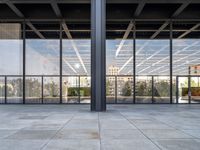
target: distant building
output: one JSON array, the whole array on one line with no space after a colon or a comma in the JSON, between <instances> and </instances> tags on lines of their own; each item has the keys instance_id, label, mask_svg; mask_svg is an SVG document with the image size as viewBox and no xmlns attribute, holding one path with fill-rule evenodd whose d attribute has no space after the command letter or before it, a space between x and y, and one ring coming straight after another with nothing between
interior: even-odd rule
<instances>
[{"instance_id":1,"label":"distant building","mask_svg":"<svg viewBox=\"0 0 200 150\"><path fill-rule=\"evenodd\" d=\"M194 65L189 67L189 74L194 75L200 75L200 64L196 65Z\"/></svg>"},{"instance_id":2,"label":"distant building","mask_svg":"<svg viewBox=\"0 0 200 150\"><path fill-rule=\"evenodd\" d=\"M112 65L113 66L109 66L108 70L108 74L111 75L118 75L119 67L116 67Z\"/></svg>"}]
</instances>

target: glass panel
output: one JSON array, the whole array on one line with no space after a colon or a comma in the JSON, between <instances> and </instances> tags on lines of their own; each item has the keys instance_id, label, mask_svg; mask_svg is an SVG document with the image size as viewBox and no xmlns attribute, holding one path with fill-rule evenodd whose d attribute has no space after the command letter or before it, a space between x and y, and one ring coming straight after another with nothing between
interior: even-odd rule
<instances>
[{"instance_id":1,"label":"glass panel","mask_svg":"<svg viewBox=\"0 0 200 150\"><path fill-rule=\"evenodd\" d=\"M160 40L136 40L136 74L139 75L147 75L158 76L168 75L167 77L168 81L165 83L169 83L169 44L169 40L164 40L158 39ZM154 101L157 103L163 103L163 99L158 99ZM169 104L170 100L167 96L165 101L166 103L168 102ZM155 92L153 93L157 95L154 95L155 99L158 95L159 94ZM167 84L168 89L169 89L168 85L170 84ZM160 91L161 93L165 91ZM156 90L156 87L153 88ZM163 83L162 81L161 84Z\"/></svg>"},{"instance_id":2,"label":"glass panel","mask_svg":"<svg viewBox=\"0 0 200 150\"><path fill-rule=\"evenodd\" d=\"M26 103L42 103L42 77L26 77L25 91L26 97Z\"/></svg>"},{"instance_id":3,"label":"glass panel","mask_svg":"<svg viewBox=\"0 0 200 150\"><path fill-rule=\"evenodd\" d=\"M169 90L170 84L169 86L170 80L170 54L169 25L167 25L164 29L159 32L157 32L160 27L162 27L165 22L161 21L150 21L146 22L142 21L137 21L136 24L136 67L136 74L138 77L141 76L150 76L155 79L153 87L154 86L155 91L151 93L151 97L153 93L154 100L149 97L148 100L137 99L136 102L141 103L150 103L150 101L157 103L170 103ZM166 85L168 90L161 88L159 88ZM150 85L150 77L147 81L148 83L147 85ZM152 91L150 90L148 89L148 91ZM142 93L139 94L143 95ZM142 83L145 84L145 82ZM144 87L147 88L146 86Z\"/></svg>"},{"instance_id":4,"label":"glass panel","mask_svg":"<svg viewBox=\"0 0 200 150\"><path fill-rule=\"evenodd\" d=\"M79 77L74 77L71 76L67 77L63 77L62 81L63 81L62 89L63 93L62 91L63 97L63 103L79 103Z\"/></svg>"},{"instance_id":5,"label":"glass panel","mask_svg":"<svg viewBox=\"0 0 200 150\"><path fill-rule=\"evenodd\" d=\"M198 91L199 93L198 84L198 77L200 75L200 59L199 55L200 53L199 49L200 45L199 34L197 26L200 22L192 21L176 21L178 22L173 22L173 71L173 75L178 77L179 80L178 89L179 94L178 101L178 102L183 103L188 103L188 93L192 94L191 95L191 103L198 103ZM196 76L198 76L197 77L191 77L190 79L190 83L191 87L189 89L192 91L188 91L188 77L189 75ZM190 30L193 29L194 27L194 30ZM189 31L191 32L186 32Z\"/></svg>"},{"instance_id":6,"label":"glass panel","mask_svg":"<svg viewBox=\"0 0 200 150\"><path fill-rule=\"evenodd\" d=\"M107 76L106 79L106 94L107 98L106 96L107 102L108 103L115 103L115 101L116 99L115 100L116 92L115 94L116 90L115 86L116 88L116 84L117 80L116 82L116 76Z\"/></svg>"},{"instance_id":7,"label":"glass panel","mask_svg":"<svg viewBox=\"0 0 200 150\"><path fill-rule=\"evenodd\" d=\"M22 31L22 27L20 23L0 23L0 53L1 51L0 60L0 75L22 75L23 71L23 40L21 39Z\"/></svg>"},{"instance_id":8,"label":"glass panel","mask_svg":"<svg viewBox=\"0 0 200 150\"><path fill-rule=\"evenodd\" d=\"M91 85L91 77L87 76L81 76L80 79L80 103L90 103L91 95L91 87L90 89Z\"/></svg>"},{"instance_id":9,"label":"glass panel","mask_svg":"<svg viewBox=\"0 0 200 150\"><path fill-rule=\"evenodd\" d=\"M162 76L162 77L160 76L156 77L158 76L154 76L154 95L153 102L156 103L169 103L170 97L170 78L168 77Z\"/></svg>"},{"instance_id":10,"label":"glass panel","mask_svg":"<svg viewBox=\"0 0 200 150\"><path fill-rule=\"evenodd\" d=\"M22 27L21 23L0 23L0 76L3 75L9 75L18 76L23 74L23 48L22 31ZM22 103L22 95L23 89L21 83L22 85L22 78L14 77L8 77L7 80L7 102L10 103ZM2 77L0 80L0 103L4 103L5 101L5 97L4 99L5 93L5 81Z\"/></svg>"},{"instance_id":11,"label":"glass panel","mask_svg":"<svg viewBox=\"0 0 200 150\"><path fill-rule=\"evenodd\" d=\"M133 77L131 76L118 76L117 79L117 103L133 103Z\"/></svg>"},{"instance_id":12,"label":"glass panel","mask_svg":"<svg viewBox=\"0 0 200 150\"><path fill-rule=\"evenodd\" d=\"M150 76L136 76L136 85L135 89L136 88L135 92L136 96L136 103L152 103L152 77Z\"/></svg>"},{"instance_id":13,"label":"glass panel","mask_svg":"<svg viewBox=\"0 0 200 150\"><path fill-rule=\"evenodd\" d=\"M44 86L43 84L43 102L46 103L60 103L60 78L58 77L44 77L43 82Z\"/></svg>"},{"instance_id":14,"label":"glass panel","mask_svg":"<svg viewBox=\"0 0 200 150\"><path fill-rule=\"evenodd\" d=\"M80 103L78 102L85 103L90 103L90 86L91 58L90 59L91 55L90 56L91 50L91 40L89 39L72 39L74 40L65 39L66 38L66 34L64 31L63 36L64 39L62 41L63 45L63 75L68 75L68 78L62 78L67 81L63 81L63 89L65 89L63 94L63 102L66 103ZM85 77L80 77L81 86L79 92L79 78L73 76L87 76ZM68 90L66 90L66 89L68 85ZM79 93L81 98L79 99Z\"/></svg>"},{"instance_id":15,"label":"glass panel","mask_svg":"<svg viewBox=\"0 0 200 150\"><path fill-rule=\"evenodd\" d=\"M5 78L4 77L0 77L0 103L5 103Z\"/></svg>"},{"instance_id":16,"label":"glass panel","mask_svg":"<svg viewBox=\"0 0 200 150\"><path fill-rule=\"evenodd\" d=\"M21 77L7 77L7 103L23 103L23 78Z\"/></svg>"},{"instance_id":17,"label":"glass panel","mask_svg":"<svg viewBox=\"0 0 200 150\"><path fill-rule=\"evenodd\" d=\"M200 77L191 77L190 83L191 87L190 90L191 88L191 103L199 103L200 101Z\"/></svg>"},{"instance_id":18,"label":"glass panel","mask_svg":"<svg viewBox=\"0 0 200 150\"><path fill-rule=\"evenodd\" d=\"M107 95L107 103L114 102L115 96L114 94L117 93L117 102L122 103L133 103L133 76L130 75L133 75L133 40L131 35L132 35L131 29L130 31L130 35L129 39L124 39L118 40L120 39L115 40L109 39L106 40L106 75L109 76L117 76L117 86L116 88L114 83L113 78L107 77L107 86L109 86L105 88L109 89L111 93ZM122 36L123 37L118 37L120 38L124 37ZM115 91L112 90L117 90Z\"/></svg>"},{"instance_id":19,"label":"glass panel","mask_svg":"<svg viewBox=\"0 0 200 150\"><path fill-rule=\"evenodd\" d=\"M55 40L45 39L46 40L40 39L27 39L26 42L26 75L59 75L59 53L60 55L59 48L59 40Z\"/></svg>"},{"instance_id":20,"label":"glass panel","mask_svg":"<svg viewBox=\"0 0 200 150\"><path fill-rule=\"evenodd\" d=\"M188 103L189 102L188 91L189 93L188 88L188 77L179 77L178 80L178 103Z\"/></svg>"},{"instance_id":21,"label":"glass panel","mask_svg":"<svg viewBox=\"0 0 200 150\"><path fill-rule=\"evenodd\" d=\"M57 91L61 88L59 87L60 79L58 76L60 75L60 22L56 22L52 21L48 22L39 21L41 22L34 21L26 24L26 46L25 44L26 52L26 74L27 76L26 91L28 91L26 94L26 103L42 103L42 89L43 91L43 103L60 103L60 96L59 98L60 91ZM42 76L44 76L43 81L43 90L42 87ZM35 27L36 31L32 29ZM45 77L50 76L52 77ZM34 89L31 91L29 90Z\"/></svg>"}]
</instances>

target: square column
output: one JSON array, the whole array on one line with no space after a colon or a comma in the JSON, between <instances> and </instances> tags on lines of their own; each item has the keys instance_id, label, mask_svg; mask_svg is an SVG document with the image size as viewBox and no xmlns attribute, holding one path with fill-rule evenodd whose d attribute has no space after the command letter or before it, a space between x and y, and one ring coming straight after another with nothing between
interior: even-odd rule
<instances>
[{"instance_id":1,"label":"square column","mask_svg":"<svg viewBox=\"0 0 200 150\"><path fill-rule=\"evenodd\" d=\"M106 0L91 0L91 83L91 110L94 111L105 111L106 109L106 67L105 50L106 30Z\"/></svg>"}]
</instances>

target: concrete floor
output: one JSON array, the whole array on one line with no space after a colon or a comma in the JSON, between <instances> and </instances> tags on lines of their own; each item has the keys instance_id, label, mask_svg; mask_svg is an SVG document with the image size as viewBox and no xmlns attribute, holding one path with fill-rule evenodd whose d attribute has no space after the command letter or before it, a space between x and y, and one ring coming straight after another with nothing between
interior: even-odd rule
<instances>
[{"instance_id":1,"label":"concrete floor","mask_svg":"<svg viewBox=\"0 0 200 150\"><path fill-rule=\"evenodd\" d=\"M200 105L108 105L108 111L99 113L89 111L89 105L0 105L0 150L80 150L157 150L161 149L166 150L200 150Z\"/></svg>"}]
</instances>

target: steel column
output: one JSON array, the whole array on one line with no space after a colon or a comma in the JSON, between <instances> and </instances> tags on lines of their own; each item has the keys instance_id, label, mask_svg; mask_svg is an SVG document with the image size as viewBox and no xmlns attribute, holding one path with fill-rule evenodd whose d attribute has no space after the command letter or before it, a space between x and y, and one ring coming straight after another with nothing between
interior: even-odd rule
<instances>
[{"instance_id":1,"label":"steel column","mask_svg":"<svg viewBox=\"0 0 200 150\"><path fill-rule=\"evenodd\" d=\"M7 76L5 76L4 80L5 78L5 86L4 88L5 92L4 90L5 94L5 102L7 105Z\"/></svg>"},{"instance_id":2,"label":"steel column","mask_svg":"<svg viewBox=\"0 0 200 150\"><path fill-rule=\"evenodd\" d=\"M172 46L173 42L172 44L173 37L172 28L173 30L172 21L170 21L170 102L172 105L173 93L173 76L172 78L173 74L173 67L172 69L173 65L173 44Z\"/></svg>"},{"instance_id":3,"label":"steel column","mask_svg":"<svg viewBox=\"0 0 200 150\"><path fill-rule=\"evenodd\" d=\"M154 103L155 102L154 99L154 93L155 95L154 88L154 76L152 76L152 102L150 103Z\"/></svg>"},{"instance_id":4,"label":"steel column","mask_svg":"<svg viewBox=\"0 0 200 150\"><path fill-rule=\"evenodd\" d=\"M26 63L26 47L25 49L26 44L25 41L26 43L25 37L26 39L25 35L26 36L25 26L26 24L24 20L23 25L23 104L25 104L25 100L26 96L25 95L25 75L26 67L25 69L26 65L25 66Z\"/></svg>"},{"instance_id":5,"label":"steel column","mask_svg":"<svg viewBox=\"0 0 200 150\"><path fill-rule=\"evenodd\" d=\"M62 102L62 24L60 21L60 33L59 31L60 35L59 33L60 37L59 35L60 45L60 105Z\"/></svg>"},{"instance_id":6,"label":"steel column","mask_svg":"<svg viewBox=\"0 0 200 150\"><path fill-rule=\"evenodd\" d=\"M106 0L91 0L91 84L91 110L94 111L105 111L106 109L106 72L105 51L105 47L106 27Z\"/></svg>"},{"instance_id":7,"label":"steel column","mask_svg":"<svg viewBox=\"0 0 200 150\"><path fill-rule=\"evenodd\" d=\"M136 88L135 90L136 86L136 25L134 20L133 25L134 23L133 28L133 102L135 105L136 99L136 94L135 96Z\"/></svg>"}]
</instances>

